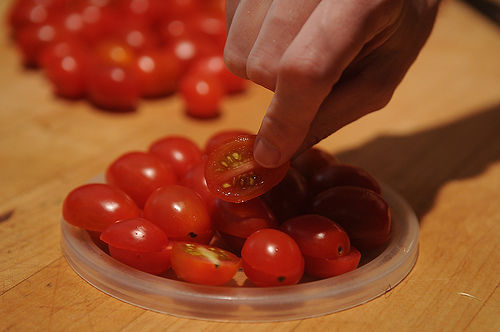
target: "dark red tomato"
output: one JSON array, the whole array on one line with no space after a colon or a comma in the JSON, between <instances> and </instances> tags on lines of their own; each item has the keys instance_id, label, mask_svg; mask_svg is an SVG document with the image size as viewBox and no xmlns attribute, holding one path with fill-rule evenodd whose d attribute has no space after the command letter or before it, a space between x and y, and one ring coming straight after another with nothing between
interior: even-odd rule
<instances>
[{"instance_id":1,"label":"dark red tomato","mask_svg":"<svg viewBox=\"0 0 500 332\"><path fill-rule=\"evenodd\" d=\"M149 148L149 152L159 158L164 163L170 166L178 177L180 179L194 166L202 162L202 158L203 154L199 147L190 139L180 136L167 136L152 143Z\"/></svg>"},{"instance_id":2,"label":"dark red tomato","mask_svg":"<svg viewBox=\"0 0 500 332\"><path fill-rule=\"evenodd\" d=\"M163 187L158 189L150 196L145 205L144 210L144 217L163 229L169 239L176 241L187 241L201 243L208 243L213 236L213 229L209 214L205 203L199 195L189 188L177 185Z\"/></svg>"},{"instance_id":3,"label":"dark red tomato","mask_svg":"<svg viewBox=\"0 0 500 332\"><path fill-rule=\"evenodd\" d=\"M204 151L206 155L210 154L213 150L221 145L230 141L238 136L243 135L251 135L250 131L239 129L235 129L231 130L225 130L218 132L210 137L205 144Z\"/></svg>"},{"instance_id":4,"label":"dark red tomato","mask_svg":"<svg viewBox=\"0 0 500 332\"><path fill-rule=\"evenodd\" d=\"M25 26L45 23L49 19L52 10L58 11L56 7L54 6L56 1L26 0L16 0L18 1L13 1L8 16L8 21L10 26L14 31Z\"/></svg>"},{"instance_id":5,"label":"dark red tomato","mask_svg":"<svg viewBox=\"0 0 500 332\"><path fill-rule=\"evenodd\" d=\"M95 105L104 109L116 111L130 111L135 109L139 101L139 89L136 72L132 70L115 65L109 65L100 63L91 65L86 76L87 84L87 94L90 101Z\"/></svg>"},{"instance_id":6,"label":"dark red tomato","mask_svg":"<svg viewBox=\"0 0 500 332\"><path fill-rule=\"evenodd\" d=\"M85 75L86 69L86 49L81 43L74 41L68 40L53 43L44 48L40 55L40 60L39 62L44 69L45 73L53 85L55 93L62 97L71 98L78 98L83 97L86 91Z\"/></svg>"},{"instance_id":7,"label":"dark red tomato","mask_svg":"<svg viewBox=\"0 0 500 332\"><path fill-rule=\"evenodd\" d=\"M296 217L289 220L280 225L280 229L290 235L298 244L304 256L330 258L337 258L345 255L350 252L350 240L345 230L332 220L322 216L309 214Z\"/></svg>"},{"instance_id":8,"label":"dark red tomato","mask_svg":"<svg viewBox=\"0 0 500 332\"><path fill-rule=\"evenodd\" d=\"M290 164L296 169L308 180L317 172L321 169L338 163L337 159L331 154L318 148L313 147L307 150L297 157Z\"/></svg>"},{"instance_id":9,"label":"dark red tomato","mask_svg":"<svg viewBox=\"0 0 500 332\"><path fill-rule=\"evenodd\" d=\"M305 266L305 272L310 275L315 277L322 278L327 278L343 274L356 269L358 267L361 257L361 253L355 248L351 246L351 251L347 254L343 256L336 258L309 257L304 254Z\"/></svg>"},{"instance_id":10,"label":"dark red tomato","mask_svg":"<svg viewBox=\"0 0 500 332\"><path fill-rule=\"evenodd\" d=\"M171 0L167 1L161 0L156 0L152 2L155 10L154 11L159 18L186 17L192 16L193 14L198 12L200 9L199 0Z\"/></svg>"},{"instance_id":11,"label":"dark red tomato","mask_svg":"<svg viewBox=\"0 0 500 332\"><path fill-rule=\"evenodd\" d=\"M278 230L272 229L262 229L249 236L244 245L242 251L242 265L245 273L249 280L257 286L273 286L292 285L299 282L304 272L304 260L299 247L295 241L287 234Z\"/></svg>"},{"instance_id":12,"label":"dark red tomato","mask_svg":"<svg viewBox=\"0 0 500 332\"><path fill-rule=\"evenodd\" d=\"M109 246L110 255L117 260L129 266L141 271L157 275L161 274L169 269L171 265L171 251L168 247L160 251L150 252L141 252L118 248L111 246Z\"/></svg>"},{"instance_id":13,"label":"dark red tomato","mask_svg":"<svg viewBox=\"0 0 500 332\"><path fill-rule=\"evenodd\" d=\"M168 239L163 230L151 222L143 218L135 218L122 220L108 226L101 234L100 239L112 247L140 252L154 252L163 250L168 245Z\"/></svg>"},{"instance_id":14,"label":"dark red tomato","mask_svg":"<svg viewBox=\"0 0 500 332\"><path fill-rule=\"evenodd\" d=\"M63 207L63 217L68 223L81 228L93 231L101 232L110 225L120 220L140 217L141 211L129 196L119 189L109 185L108 184L89 184L81 186L71 191L64 200Z\"/></svg>"},{"instance_id":15,"label":"dark red tomato","mask_svg":"<svg viewBox=\"0 0 500 332\"><path fill-rule=\"evenodd\" d=\"M374 178L366 171L356 166L345 164L336 164L324 168L315 173L310 180L310 191L313 196L323 191L336 186L354 186L366 188L374 191L379 194L381 194L381 190L379 185L375 178Z\"/></svg>"},{"instance_id":16,"label":"dark red tomato","mask_svg":"<svg viewBox=\"0 0 500 332\"><path fill-rule=\"evenodd\" d=\"M197 164L190 168L190 169L181 180L180 183L182 185L188 187L192 189L203 198L207 206L209 213L212 213L215 205L215 197L212 192L208 188L205 178L204 173L204 165L201 161L201 163Z\"/></svg>"},{"instance_id":17,"label":"dark red tomato","mask_svg":"<svg viewBox=\"0 0 500 332\"><path fill-rule=\"evenodd\" d=\"M185 111L188 115L199 118L212 118L218 116L220 111L220 105L221 101L224 96L224 89L220 81L217 77L208 75L200 75L195 73L191 73L183 77L180 83L180 87L179 91L185 103Z\"/></svg>"},{"instance_id":18,"label":"dark red tomato","mask_svg":"<svg viewBox=\"0 0 500 332\"><path fill-rule=\"evenodd\" d=\"M369 189L350 186L345 186L341 187L334 187L322 192L314 198L313 205L313 212L325 216L333 220L342 226L348 234L353 245L361 249L374 249L382 246L389 240L391 231L391 216L390 209L383 197Z\"/></svg>"},{"instance_id":19,"label":"dark red tomato","mask_svg":"<svg viewBox=\"0 0 500 332\"><path fill-rule=\"evenodd\" d=\"M163 163L155 156L151 154L143 152L129 152L116 159L108 168L106 172L106 181L110 184L115 186L121 189L129 195L136 202L139 207L143 207L146 201L153 191L164 186L175 184L177 180L173 170Z\"/></svg>"},{"instance_id":20,"label":"dark red tomato","mask_svg":"<svg viewBox=\"0 0 500 332\"><path fill-rule=\"evenodd\" d=\"M28 25L19 30L16 36L17 45L23 58L24 65L32 67L36 67L38 64L38 59L41 51L48 45L58 39L63 37L54 24L50 22L46 22L46 24Z\"/></svg>"},{"instance_id":21,"label":"dark red tomato","mask_svg":"<svg viewBox=\"0 0 500 332\"><path fill-rule=\"evenodd\" d=\"M203 38L203 39L211 41L214 46L218 47L220 53L223 53L225 43L226 35L226 26L224 16L220 15L221 16L205 13L198 13L197 15L193 15L187 18L187 23L190 28L195 33Z\"/></svg>"},{"instance_id":22,"label":"dark red tomato","mask_svg":"<svg viewBox=\"0 0 500 332\"><path fill-rule=\"evenodd\" d=\"M137 78L139 82L141 96L148 97L160 97L174 92L177 88L179 80L182 74L181 68L182 68L177 57L167 50L152 50L143 52L137 59Z\"/></svg>"},{"instance_id":23,"label":"dark red tomato","mask_svg":"<svg viewBox=\"0 0 500 332\"><path fill-rule=\"evenodd\" d=\"M247 85L247 81L231 73L227 68L224 63L222 55L214 55L214 56L197 59L190 68L189 73L195 73L214 76L218 78L222 84L226 93L236 93L241 92L245 89Z\"/></svg>"},{"instance_id":24,"label":"dark red tomato","mask_svg":"<svg viewBox=\"0 0 500 332\"><path fill-rule=\"evenodd\" d=\"M216 196L224 200L234 202L244 202L265 193L281 181L286 174L289 167L288 162L279 167L271 169L260 166L253 158L253 148L256 135L246 135L244 136L239 136L232 140L223 144L216 148L208 155L205 170L205 175L208 187Z\"/></svg>"},{"instance_id":25,"label":"dark red tomato","mask_svg":"<svg viewBox=\"0 0 500 332\"><path fill-rule=\"evenodd\" d=\"M282 222L299 215L305 211L308 194L308 189L307 182L300 172L299 172L292 167L290 167L287 173L281 182L274 187L262 196L264 200L272 210L277 219Z\"/></svg>"},{"instance_id":26,"label":"dark red tomato","mask_svg":"<svg viewBox=\"0 0 500 332\"><path fill-rule=\"evenodd\" d=\"M175 242L172 248L172 267L178 277L183 280L197 284L210 285L223 285L229 282L234 276L239 269L241 260L233 254L220 248L193 243Z\"/></svg>"}]
</instances>

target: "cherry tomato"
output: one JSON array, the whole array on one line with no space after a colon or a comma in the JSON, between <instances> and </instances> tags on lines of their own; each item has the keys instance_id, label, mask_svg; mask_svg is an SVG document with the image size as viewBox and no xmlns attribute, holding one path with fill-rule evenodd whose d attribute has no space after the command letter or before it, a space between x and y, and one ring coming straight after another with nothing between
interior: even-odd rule
<instances>
[{"instance_id":1,"label":"cherry tomato","mask_svg":"<svg viewBox=\"0 0 500 332\"><path fill-rule=\"evenodd\" d=\"M181 74L181 66L178 59L171 53L167 50L152 50L143 52L136 60L137 68L137 78L139 82L140 90L141 95L145 97L157 97L166 95L172 93L176 90Z\"/></svg>"},{"instance_id":2,"label":"cherry tomato","mask_svg":"<svg viewBox=\"0 0 500 332\"><path fill-rule=\"evenodd\" d=\"M184 70L185 70L197 59L218 54L220 53L220 50L208 40L202 38L198 36L192 36L188 35L186 36L180 37L170 41L167 46L173 53L181 62Z\"/></svg>"},{"instance_id":3,"label":"cherry tomato","mask_svg":"<svg viewBox=\"0 0 500 332\"><path fill-rule=\"evenodd\" d=\"M215 200L216 198L213 194L208 188L205 178L204 173L204 163L199 163L190 168L190 169L181 180L180 183L182 185L188 187L192 189L203 198L207 206L209 213L212 213L215 205Z\"/></svg>"},{"instance_id":4,"label":"cherry tomato","mask_svg":"<svg viewBox=\"0 0 500 332\"><path fill-rule=\"evenodd\" d=\"M212 118L219 115L221 101L224 95L224 89L219 80L215 76L205 75L200 75L196 73L192 73L183 77L180 83L180 93L182 96L186 105L185 108L186 113L191 116L201 118Z\"/></svg>"},{"instance_id":5,"label":"cherry tomato","mask_svg":"<svg viewBox=\"0 0 500 332\"><path fill-rule=\"evenodd\" d=\"M295 158L290 164L296 169L308 180L317 172L321 169L328 166L333 165L338 163L337 159L334 156L327 152L318 148L313 147L307 150L300 155Z\"/></svg>"},{"instance_id":6,"label":"cherry tomato","mask_svg":"<svg viewBox=\"0 0 500 332\"><path fill-rule=\"evenodd\" d=\"M19 30L16 36L17 44L22 56L24 65L30 67L36 67L38 64L38 59L41 52L47 45L63 37L53 22L47 22L44 24L28 25Z\"/></svg>"},{"instance_id":7,"label":"cherry tomato","mask_svg":"<svg viewBox=\"0 0 500 332\"><path fill-rule=\"evenodd\" d=\"M163 229L169 239L176 241L187 241L201 243L208 243L213 236L213 229L206 205L202 198L191 189L178 185L172 185L159 188L153 192L147 201L144 208L144 217Z\"/></svg>"},{"instance_id":8,"label":"cherry tomato","mask_svg":"<svg viewBox=\"0 0 500 332\"><path fill-rule=\"evenodd\" d=\"M110 255L117 260L129 266L144 272L158 275L168 270L171 265L171 251L168 247L160 251L150 252L142 252L118 248L117 247L109 246Z\"/></svg>"},{"instance_id":9,"label":"cherry tomato","mask_svg":"<svg viewBox=\"0 0 500 332\"><path fill-rule=\"evenodd\" d=\"M172 248L172 267L178 277L183 280L197 284L212 285L223 285L227 283L234 277L240 266L240 259L233 254L220 248L193 243L175 242Z\"/></svg>"},{"instance_id":10,"label":"cherry tomato","mask_svg":"<svg viewBox=\"0 0 500 332\"><path fill-rule=\"evenodd\" d=\"M337 258L345 255L350 252L350 240L343 228L333 221L323 216L310 214L308 215L302 215L291 219L281 224L280 229L290 235L298 244L304 256L330 258Z\"/></svg>"},{"instance_id":11,"label":"cherry tomato","mask_svg":"<svg viewBox=\"0 0 500 332\"><path fill-rule=\"evenodd\" d=\"M251 234L260 229L267 228L277 228L278 224L270 209L259 196L248 201L240 203L235 203L229 202L219 199L215 199L215 207L212 216L214 226L227 246L234 252L239 254L245 241Z\"/></svg>"},{"instance_id":12,"label":"cherry tomato","mask_svg":"<svg viewBox=\"0 0 500 332\"><path fill-rule=\"evenodd\" d=\"M237 93L243 91L247 85L247 81L231 73L224 64L224 60L222 55L215 55L213 56L197 59L190 68L189 73L196 73L204 75L209 75L217 77L222 84L226 93Z\"/></svg>"},{"instance_id":13,"label":"cherry tomato","mask_svg":"<svg viewBox=\"0 0 500 332\"><path fill-rule=\"evenodd\" d=\"M300 172L299 172L292 167L291 166L282 181L274 187L262 196L262 197L271 209L279 221L284 221L299 215L306 210L308 194L308 189L307 182Z\"/></svg>"},{"instance_id":14,"label":"cherry tomato","mask_svg":"<svg viewBox=\"0 0 500 332\"><path fill-rule=\"evenodd\" d=\"M287 234L278 230L268 228L259 230L249 236L244 245L242 251L242 265L245 273L249 280L257 286L271 286L292 285L298 283L302 276L304 271L304 260L299 247L295 241Z\"/></svg>"},{"instance_id":15,"label":"cherry tomato","mask_svg":"<svg viewBox=\"0 0 500 332\"><path fill-rule=\"evenodd\" d=\"M12 2L11 8L9 9L8 20L10 26L14 31L25 26L45 23L50 18L51 10L55 10L54 1L26 0L18 0Z\"/></svg>"},{"instance_id":16,"label":"cherry tomato","mask_svg":"<svg viewBox=\"0 0 500 332\"><path fill-rule=\"evenodd\" d=\"M149 152L157 157L164 163L170 166L178 177L180 179L195 165L201 163L203 154L198 146L190 139L180 136L167 136L157 140L150 145Z\"/></svg>"},{"instance_id":17,"label":"cherry tomato","mask_svg":"<svg viewBox=\"0 0 500 332\"><path fill-rule=\"evenodd\" d=\"M63 205L63 218L69 223L75 226L88 230L101 232L111 224L123 219L136 218L140 216L141 211L130 197L118 188L105 184L94 183L96 184L89 184L78 187L70 192L65 199Z\"/></svg>"},{"instance_id":18,"label":"cherry tomato","mask_svg":"<svg viewBox=\"0 0 500 332\"><path fill-rule=\"evenodd\" d=\"M106 172L106 181L110 184L115 186L121 189L133 198L139 207L143 207L147 199L155 189L168 185L176 184L177 180L173 171L168 166L161 162L158 158L151 154L143 152L129 152L116 159L108 168Z\"/></svg>"},{"instance_id":19,"label":"cherry tomato","mask_svg":"<svg viewBox=\"0 0 500 332\"><path fill-rule=\"evenodd\" d=\"M350 252L340 257L334 258L313 257L309 257L304 254L305 266L305 272L310 275L315 277L322 278L327 278L343 274L350 271L355 270L359 264L361 258L361 254L356 248L352 247L351 248Z\"/></svg>"},{"instance_id":20,"label":"cherry tomato","mask_svg":"<svg viewBox=\"0 0 500 332\"><path fill-rule=\"evenodd\" d=\"M312 195L315 195L323 191L336 186L356 186L366 188L374 191L379 194L381 194L381 190L377 181L366 171L356 166L344 164L336 164L324 168L313 174L310 180L310 190Z\"/></svg>"},{"instance_id":21,"label":"cherry tomato","mask_svg":"<svg viewBox=\"0 0 500 332\"><path fill-rule=\"evenodd\" d=\"M217 133L213 135L209 138L205 144L204 151L206 155L210 154L214 149L221 145L230 141L238 136L243 135L250 135L252 134L248 131L240 129L234 129L230 130L224 130Z\"/></svg>"},{"instance_id":22,"label":"cherry tomato","mask_svg":"<svg viewBox=\"0 0 500 332\"><path fill-rule=\"evenodd\" d=\"M389 207L383 197L371 190L365 188L349 186L339 186L324 191L315 197L313 203L313 212L325 216L333 220L342 226L347 232L353 245L360 249L374 249L382 246L389 240L391 231L391 216Z\"/></svg>"},{"instance_id":23,"label":"cherry tomato","mask_svg":"<svg viewBox=\"0 0 500 332\"><path fill-rule=\"evenodd\" d=\"M205 13L200 12L196 14L186 18L188 26L199 36L203 39L209 41L219 49L219 53L223 53L225 43L226 35L226 27L225 20L223 15L216 15Z\"/></svg>"},{"instance_id":24,"label":"cherry tomato","mask_svg":"<svg viewBox=\"0 0 500 332\"><path fill-rule=\"evenodd\" d=\"M94 48L94 52L98 60L103 63L111 65L116 65L120 67L132 67L136 60L136 56L132 48L124 42L117 40L101 40Z\"/></svg>"},{"instance_id":25,"label":"cherry tomato","mask_svg":"<svg viewBox=\"0 0 500 332\"><path fill-rule=\"evenodd\" d=\"M100 239L109 245L117 248L140 252L154 252L163 250L168 245L168 239L163 230L151 222L143 218L135 218L122 220L108 226L101 234Z\"/></svg>"},{"instance_id":26,"label":"cherry tomato","mask_svg":"<svg viewBox=\"0 0 500 332\"><path fill-rule=\"evenodd\" d=\"M235 202L241 202L249 200L258 196L268 191L282 180L286 174L289 167L288 162L279 167L271 169L260 166L253 158L253 148L255 140L255 135L246 135L244 136L239 136L234 139L219 146L208 155L205 170L205 175L208 187L216 196L224 200Z\"/></svg>"}]
</instances>

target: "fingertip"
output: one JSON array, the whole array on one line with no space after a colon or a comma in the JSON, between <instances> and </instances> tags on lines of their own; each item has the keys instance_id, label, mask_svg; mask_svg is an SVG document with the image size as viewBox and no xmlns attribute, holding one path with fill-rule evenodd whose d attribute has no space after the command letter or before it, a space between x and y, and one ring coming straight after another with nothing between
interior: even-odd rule
<instances>
[{"instance_id":1,"label":"fingertip","mask_svg":"<svg viewBox=\"0 0 500 332\"><path fill-rule=\"evenodd\" d=\"M254 148L254 159L262 166L268 168L274 168L280 166L281 162L282 154L279 148L261 136L257 136Z\"/></svg>"}]
</instances>

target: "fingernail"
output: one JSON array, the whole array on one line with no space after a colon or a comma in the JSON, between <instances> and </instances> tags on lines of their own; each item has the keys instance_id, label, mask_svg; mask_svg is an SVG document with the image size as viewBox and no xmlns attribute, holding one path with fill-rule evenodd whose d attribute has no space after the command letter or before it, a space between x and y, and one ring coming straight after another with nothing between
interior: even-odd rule
<instances>
[{"instance_id":1,"label":"fingernail","mask_svg":"<svg viewBox=\"0 0 500 332\"><path fill-rule=\"evenodd\" d=\"M264 167L271 168L279 166L279 163L281 158L281 154L279 149L274 145L265 139L261 137L259 137L254 148L254 157L257 162Z\"/></svg>"}]
</instances>

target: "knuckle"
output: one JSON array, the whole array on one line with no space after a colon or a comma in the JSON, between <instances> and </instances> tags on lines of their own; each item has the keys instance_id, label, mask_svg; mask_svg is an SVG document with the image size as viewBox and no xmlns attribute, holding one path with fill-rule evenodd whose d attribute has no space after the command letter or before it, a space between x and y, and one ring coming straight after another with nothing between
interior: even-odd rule
<instances>
[{"instance_id":1,"label":"knuckle","mask_svg":"<svg viewBox=\"0 0 500 332\"><path fill-rule=\"evenodd\" d=\"M330 75L326 68L324 60L321 57L314 55L308 56L301 56L290 59L286 59L280 64L279 75L287 79L293 80L299 83L306 84L322 82L327 81Z\"/></svg>"},{"instance_id":2,"label":"knuckle","mask_svg":"<svg viewBox=\"0 0 500 332\"><path fill-rule=\"evenodd\" d=\"M224 50L224 60L225 64L229 71L238 76L246 78L246 68L247 58L234 51L231 47L226 47Z\"/></svg>"},{"instance_id":3,"label":"knuckle","mask_svg":"<svg viewBox=\"0 0 500 332\"><path fill-rule=\"evenodd\" d=\"M267 57L256 52L252 51L249 56L247 60L246 67L246 74L248 78L252 81L269 89L274 90L275 86L276 78L277 74L276 73L275 65L273 65L273 61Z\"/></svg>"}]
</instances>

